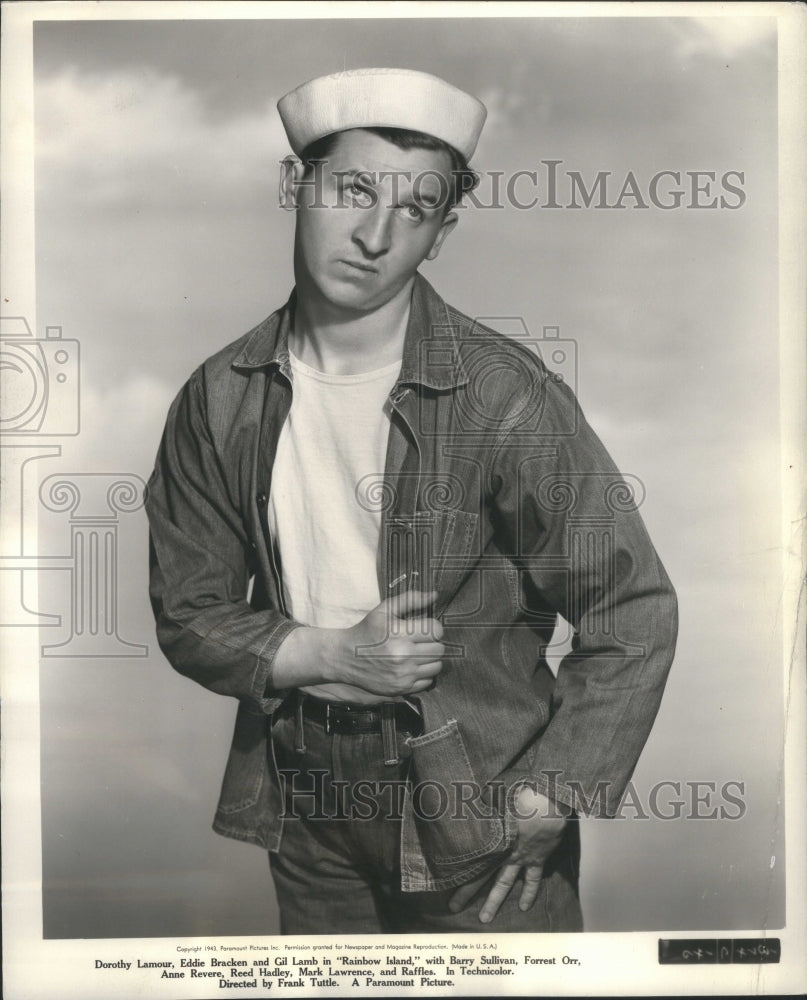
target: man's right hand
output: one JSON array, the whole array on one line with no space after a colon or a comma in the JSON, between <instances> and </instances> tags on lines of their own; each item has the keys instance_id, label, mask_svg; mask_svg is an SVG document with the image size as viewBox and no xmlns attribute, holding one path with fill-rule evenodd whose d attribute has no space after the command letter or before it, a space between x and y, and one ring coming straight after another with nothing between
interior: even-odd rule
<instances>
[{"instance_id":1,"label":"man's right hand","mask_svg":"<svg viewBox=\"0 0 807 1000\"><path fill-rule=\"evenodd\" d=\"M272 676L273 687L277 689L292 687L304 688L323 697L334 696L352 701L351 689L358 689L364 696L355 700L373 700L390 699L426 690L440 671L445 648L441 641L443 630L441 623L425 614L437 595L433 592L408 591L398 596L384 600L355 625L346 629L298 628L288 635L276 654Z\"/></svg>"}]
</instances>

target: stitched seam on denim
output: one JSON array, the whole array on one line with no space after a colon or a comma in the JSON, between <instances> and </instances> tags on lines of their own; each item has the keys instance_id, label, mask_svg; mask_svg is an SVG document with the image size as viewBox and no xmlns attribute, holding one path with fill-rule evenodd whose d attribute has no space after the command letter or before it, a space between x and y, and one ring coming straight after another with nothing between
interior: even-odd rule
<instances>
[{"instance_id":1,"label":"stitched seam on denim","mask_svg":"<svg viewBox=\"0 0 807 1000\"><path fill-rule=\"evenodd\" d=\"M546 878L542 878L539 890L542 894L543 898L543 906L548 928L550 932L553 930L553 922L551 914L551 909L549 905L549 897Z\"/></svg>"},{"instance_id":2,"label":"stitched seam on denim","mask_svg":"<svg viewBox=\"0 0 807 1000\"><path fill-rule=\"evenodd\" d=\"M275 656L282 642L289 634L297 628L302 627L301 623L295 622L288 619L283 619L272 628L266 640L257 653L255 672L253 672L252 687L254 692L258 684L259 679L263 672L263 683L260 690L254 696L263 700L267 685L271 683L274 670ZM264 653L271 646L275 647L271 652L271 658L266 668L263 667ZM285 634L278 643L274 640L279 630L285 630Z\"/></svg>"},{"instance_id":3,"label":"stitched seam on denim","mask_svg":"<svg viewBox=\"0 0 807 1000\"><path fill-rule=\"evenodd\" d=\"M233 803L228 803L225 805L219 805L217 811L226 816L230 816L234 814L255 806L258 800L260 787L258 787L252 797L243 799Z\"/></svg>"},{"instance_id":4,"label":"stitched seam on denim","mask_svg":"<svg viewBox=\"0 0 807 1000\"><path fill-rule=\"evenodd\" d=\"M429 732L416 737L408 737L407 742L412 746L424 746L442 738L456 727L456 720L449 720L449 722L435 730Z\"/></svg>"},{"instance_id":5,"label":"stitched seam on denim","mask_svg":"<svg viewBox=\"0 0 807 1000\"><path fill-rule=\"evenodd\" d=\"M252 825L248 826L232 826L221 817L219 809L213 822L212 827L215 832L233 839L254 844L263 848L267 846L268 837L264 836L260 831L260 827Z\"/></svg>"},{"instance_id":6,"label":"stitched seam on denim","mask_svg":"<svg viewBox=\"0 0 807 1000\"><path fill-rule=\"evenodd\" d=\"M468 557L473 536L479 517L477 513L462 511L461 513L468 519L463 530L464 534L455 547L456 551L451 554L454 558ZM467 567L459 567L455 566L447 567L438 563L436 581L442 584L446 575L458 572L464 572ZM451 541L453 541L453 535L456 530L456 516L452 518ZM448 554L445 550L449 547L446 542L438 558L439 560ZM458 512L451 512L454 516Z\"/></svg>"},{"instance_id":7,"label":"stitched seam on denim","mask_svg":"<svg viewBox=\"0 0 807 1000\"><path fill-rule=\"evenodd\" d=\"M303 626L298 622L285 618L275 624L271 630L266 640L258 650L257 655L262 656L267 648L272 642L277 632L287 626L290 626L290 631Z\"/></svg>"},{"instance_id":8,"label":"stitched seam on denim","mask_svg":"<svg viewBox=\"0 0 807 1000\"><path fill-rule=\"evenodd\" d=\"M238 651L248 655L258 655L251 646L245 646L240 644L236 641L229 641L223 636L214 634L218 626L214 626L207 631L200 630L196 621L188 623L185 627L178 623L182 629L190 632L200 639L208 643L220 646L226 649Z\"/></svg>"},{"instance_id":9,"label":"stitched seam on denim","mask_svg":"<svg viewBox=\"0 0 807 1000\"><path fill-rule=\"evenodd\" d=\"M435 589L439 589L439 585L446 571L446 569L442 561L450 548L456 528L456 513L453 511L436 511L437 516L446 520L446 525L441 543L440 551L434 555L436 563L434 576L431 582Z\"/></svg>"},{"instance_id":10,"label":"stitched seam on denim","mask_svg":"<svg viewBox=\"0 0 807 1000\"><path fill-rule=\"evenodd\" d=\"M256 776L253 778L249 792L245 792L241 798L234 802L228 802L224 805L220 801L216 811L228 816L254 806L259 799L261 789L265 775L263 767L259 767Z\"/></svg>"},{"instance_id":11,"label":"stitched seam on denim","mask_svg":"<svg viewBox=\"0 0 807 1000\"><path fill-rule=\"evenodd\" d=\"M497 843L502 839L501 833L503 829L503 824L496 826L498 835L495 841L491 841L487 843L484 851L477 849L469 853L454 856L449 863L462 861L474 858L488 851ZM468 774L471 776L471 780L478 786L475 773L468 757L467 752L458 727L454 729L457 736L457 744L461 752L464 759ZM484 816L478 821L486 824L497 823L497 818L493 816Z\"/></svg>"},{"instance_id":12,"label":"stitched seam on denim","mask_svg":"<svg viewBox=\"0 0 807 1000\"><path fill-rule=\"evenodd\" d=\"M489 862L486 860L464 868L462 872L455 875L423 878L416 878L407 874L405 881L402 877L402 888L406 891L427 891L447 889L456 887L468 881L489 867Z\"/></svg>"},{"instance_id":13,"label":"stitched seam on denim","mask_svg":"<svg viewBox=\"0 0 807 1000\"><path fill-rule=\"evenodd\" d=\"M461 864L492 852L496 845L502 842L504 838L504 823L498 823L495 817L484 817L478 821L478 829L490 828L492 824L496 835L485 841L484 845L471 851L460 854L453 854L450 858L434 857L435 863L445 865ZM451 719L443 726L429 734L425 734L429 739L424 743L411 744L414 750L420 746L428 745L448 735L456 735L456 746L461 754L468 773L473 781L476 781L475 774L470 762L458 724L456 719ZM423 736L414 739L423 741Z\"/></svg>"},{"instance_id":14,"label":"stitched seam on denim","mask_svg":"<svg viewBox=\"0 0 807 1000\"><path fill-rule=\"evenodd\" d=\"M500 643L500 650L504 663L521 674L526 684L529 684L529 678L524 667L516 653L511 649L508 657L508 646L513 642L514 630L509 628L503 628ZM547 722L549 717L548 704L531 692L535 707L539 713L541 726Z\"/></svg>"}]
</instances>

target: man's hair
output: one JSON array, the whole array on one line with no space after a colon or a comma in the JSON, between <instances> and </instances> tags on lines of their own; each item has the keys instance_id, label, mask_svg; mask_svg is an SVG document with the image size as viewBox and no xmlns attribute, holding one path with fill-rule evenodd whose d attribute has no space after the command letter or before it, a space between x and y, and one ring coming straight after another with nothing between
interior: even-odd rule
<instances>
[{"instance_id":1,"label":"man's hair","mask_svg":"<svg viewBox=\"0 0 807 1000\"><path fill-rule=\"evenodd\" d=\"M445 152L449 156L451 184L445 208L446 212L459 203L463 195L473 190L478 185L480 177L470 168L465 157L451 145L433 136L417 131L391 127L367 127L362 129L394 144L401 150L420 149ZM335 132L324 136L309 144L303 151L300 158L306 168L306 173L312 169L315 162L327 160L341 132Z\"/></svg>"}]
</instances>

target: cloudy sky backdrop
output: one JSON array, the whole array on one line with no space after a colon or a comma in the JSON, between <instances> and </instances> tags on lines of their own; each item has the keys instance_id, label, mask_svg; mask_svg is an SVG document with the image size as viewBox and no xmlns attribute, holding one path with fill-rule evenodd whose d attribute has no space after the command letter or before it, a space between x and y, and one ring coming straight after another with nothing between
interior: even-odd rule
<instances>
[{"instance_id":1,"label":"cloudy sky backdrop","mask_svg":"<svg viewBox=\"0 0 807 1000\"><path fill-rule=\"evenodd\" d=\"M366 65L402 66L437 74L481 97L491 112L474 162L481 171L538 170L544 202L545 160L561 160L559 201L568 202L566 171L580 171L589 186L598 171L611 171L611 202L632 170L646 199L649 180L658 170L743 172L744 205L725 209L614 209L465 209L439 260L423 269L445 298L473 316L522 318L534 336L549 324L578 345L577 393L586 414L622 469L646 484L645 521L681 598L681 636L667 695L634 783L645 795L655 781L745 781L748 812L740 821L618 821L585 824L584 903L589 930L778 927L784 918L778 785L782 732L777 306L776 25L765 18L660 18L40 22L35 26L37 323L59 325L82 349L81 435L63 443L63 456L39 461L39 472L133 472L147 479L169 402L195 366L283 303L293 283L290 259L293 217L277 208L278 164L288 150L274 104L283 93L315 75ZM151 648L145 660L46 659L41 671L45 935L63 937L274 932L276 921L267 861L259 850L219 839L209 829L236 708L173 674L155 647L146 591L146 524L141 512L121 518L121 635ZM65 551L70 544L65 515L41 516L42 551ZM69 613L64 574L50 573L42 588L43 611ZM52 628L42 639L57 642L67 633Z\"/></svg>"}]
</instances>

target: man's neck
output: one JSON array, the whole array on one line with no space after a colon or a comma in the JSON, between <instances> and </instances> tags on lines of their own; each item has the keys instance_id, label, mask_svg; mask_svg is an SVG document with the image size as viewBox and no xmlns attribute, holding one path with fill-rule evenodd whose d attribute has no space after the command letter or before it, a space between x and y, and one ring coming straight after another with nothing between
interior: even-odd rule
<instances>
[{"instance_id":1,"label":"man's neck","mask_svg":"<svg viewBox=\"0 0 807 1000\"><path fill-rule=\"evenodd\" d=\"M401 360L410 309L412 287L411 283L397 295L378 309L370 313L349 313L331 308L306 294L298 287L293 329L290 340L290 349L299 359L311 367L328 374L349 375L373 371Z\"/></svg>"}]
</instances>

